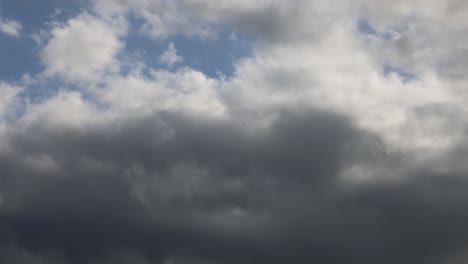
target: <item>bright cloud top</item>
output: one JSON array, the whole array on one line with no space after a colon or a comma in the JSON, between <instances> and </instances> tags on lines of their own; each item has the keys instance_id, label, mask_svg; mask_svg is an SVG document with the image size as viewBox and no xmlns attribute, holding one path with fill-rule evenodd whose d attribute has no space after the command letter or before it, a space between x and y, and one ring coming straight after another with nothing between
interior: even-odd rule
<instances>
[{"instance_id":1,"label":"bright cloud top","mask_svg":"<svg viewBox=\"0 0 468 264\"><path fill-rule=\"evenodd\" d=\"M119 67L115 57L124 44L120 41L117 29L98 18L84 14L69 20L66 25L58 25L52 28L50 32L51 36L47 43L40 53L41 62L46 66L45 74L50 76L57 74L70 81L96 81L106 71L112 70L112 68Z\"/></svg>"}]
</instances>

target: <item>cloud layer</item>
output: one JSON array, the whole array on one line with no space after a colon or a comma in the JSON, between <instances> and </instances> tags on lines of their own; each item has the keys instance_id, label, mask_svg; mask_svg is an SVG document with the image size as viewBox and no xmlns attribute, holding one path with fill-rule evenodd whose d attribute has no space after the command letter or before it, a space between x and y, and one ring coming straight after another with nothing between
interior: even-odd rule
<instances>
[{"instance_id":1,"label":"cloud layer","mask_svg":"<svg viewBox=\"0 0 468 264\"><path fill-rule=\"evenodd\" d=\"M468 185L466 159L468 152L466 130L465 55L466 5L460 1L381 1L377 3L364 0L308 1L304 0L218 1L196 0L162 1L92 0L78 14L63 22L53 21L44 27L37 51L43 70L14 83L0 82L0 263L98 264L113 263L209 264L266 263L381 263L443 264L461 263L467 260ZM210 76L186 65L175 42L182 37L210 42L222 37L225 30L243 37L253 52L250 56L233 60L233 75ZM141 56L126 49L135 35L154 43L168 42L158 58L159 67L150 66Z\"/></svg>"}]
</instances>

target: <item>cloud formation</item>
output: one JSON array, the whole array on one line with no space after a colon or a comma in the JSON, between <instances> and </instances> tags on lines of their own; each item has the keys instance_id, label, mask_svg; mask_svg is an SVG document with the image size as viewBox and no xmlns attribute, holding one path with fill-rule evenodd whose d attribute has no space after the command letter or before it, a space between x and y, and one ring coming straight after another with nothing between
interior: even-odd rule
<instances>
[{"instance_id":1,"label":"cloud formation","mask_svg":"<svg viewBox=\"0 0 468 264\"><path fill-rule=\"evenodd\" d=\"M304 0L216 1L200 0L162 1L92 0L76 15L63 22L54 21L44 27L45 42L38 47L38 55L43 68L37 75L25 77L14 84L0 81L0 262L34 264L50 263L57 264L155 263L160 264L315 263L385 263L442 264L462 263L467 260L468 185L466 160L468 151L467 136L464 45L465 20L462 15L465 5L460 1L365 1L308 1ZM183 46L175 42L185 38L209 42L222 37L225 31L242 36L252 49L252 55L233 61L234 74L209 76L202 71L188 67L179 52ZM138 53L127 49L136 35L155 45L164 43L159 60L169 68L150 66ZM37 88L57 86L61 86L52 92ZM32 98L33 91L41 95Z\"/></svg>"},{"instance_id":2,"label":"cloud formation","mask_svg":"<svg viewBox=\"0 0 468 264\"><path fill-rule=\"evenodd\" d=\"M22 29L22 26L20 22L16 20L5 19L5 18L0 17L0 32L15 37L21 36L20 35Z\"/></svg>"},{"instance_id":3,"label":"cloud formation","mask_svg":"<svg viewBox=\"0 0 468 264\"><path fill-rule=\"evenodd\" d=\"M177 54L177 50L173 42L170 42L167 48L160 57L160 61L170 67L171 67L176 64L179 63L183 62L183 58Z\"/></svg>"},{"instance_id":4,"label":"cloud formation","mask_svg":"<svg viewBox=\"0 0 468 264\"><path fill-rule=\"evenodd\" d=\"M115 59L117 54L124 44L120 40L119 33L123 34L125 30L119 31L107 22L85 13L77 17L71 19L64 25L56 25L50 31L51 36L47 43L40 53L41 62L46 66L45 73L48 76L58 75L69 81L97 81L105 72L118 70L118 63Z\"/></svg>"}]
</instances>

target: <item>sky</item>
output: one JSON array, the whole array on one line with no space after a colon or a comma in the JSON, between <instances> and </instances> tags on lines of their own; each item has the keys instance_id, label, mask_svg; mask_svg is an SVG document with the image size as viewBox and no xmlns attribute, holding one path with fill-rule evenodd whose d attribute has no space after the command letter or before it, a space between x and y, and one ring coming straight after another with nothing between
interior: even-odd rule
<instances>
[{"instance_id":1,"label":"sky","mask_svg":"<svg viewBox=\"0 0 468 264\"><path fill-rule=\"evenodd\" d=\"M379 264L458 264L468 262L468 76L468 2L459 0L378 0L78 0L0 0L0 263L17 264L273 264L278 263Z\"/></svg>"}]
</instances>

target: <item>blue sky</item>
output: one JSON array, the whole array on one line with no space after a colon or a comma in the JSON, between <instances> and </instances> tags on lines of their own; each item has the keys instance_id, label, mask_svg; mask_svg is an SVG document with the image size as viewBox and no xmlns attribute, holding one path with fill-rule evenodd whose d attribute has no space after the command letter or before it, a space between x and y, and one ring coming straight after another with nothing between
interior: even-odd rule
<instances>
[{"instance_id":1,"label":"blue sky","mask_svg":"<svg viewBox=\"0 0 468 264\"><path fill-rule=\"evenodd\" d=\"M251 55L250 46L248 39L228 28L224 28L213 38L203 38L195 36L189 36L182 34L177 34L168 39L153 39L138 32L138 28L141 24L138 19L129 19L130 25L132 29L124 39L126 48L120 52L124 56L136 56L141 55L142 60L151 68L162 68L166 66L157 59L172 41L178 52L184 59L183 63L177 64L174 68L186 66L199 70L210 76L216 76L220 74L228 76L232 74L234 69L233 64L241 58ZM0 56L3 60L0 64L0 79L13 82L19 80L24 74L35 75L44 70L38 58L40 46L34 39L36 35L49 29L52 23L65 23L69 19L77 15L89 6L86 1L65 1L61 0L33 1L26 0L18 1L8 0L1 3L0 15L5 18L21 21L22 27L21 37L15 37L5 34L0 34ZM236 40L232 39L232 35L236 35Z\"/></svg>"},{"instance_id":2,"label":"blue sky","mask_svg":"<svg viewBox=\"0 0 468 264\"><path fill-rule=\"evenodd\" d=\"M3 60L0 64L0 78L4 80L13 81L20 79L23 74L35 74L41 71L41 66L37 58L37 54L39 49L32 36L47 28L47 24L51 21L53 15L58 15L53 18L64 22L66 19L79 13L80 8L83 6L83 1L73 1L49 0L43 1L23 0L19 1L9 0L5 0L0 3L0 16L9 19L14 19L22 22L22 33L20 37L14 37L4 34L0 34L0 45L3 47L0 50L0 56ZM55 13L59 10L64 10L60 13Z\"/></svg>"}]
</instances>

